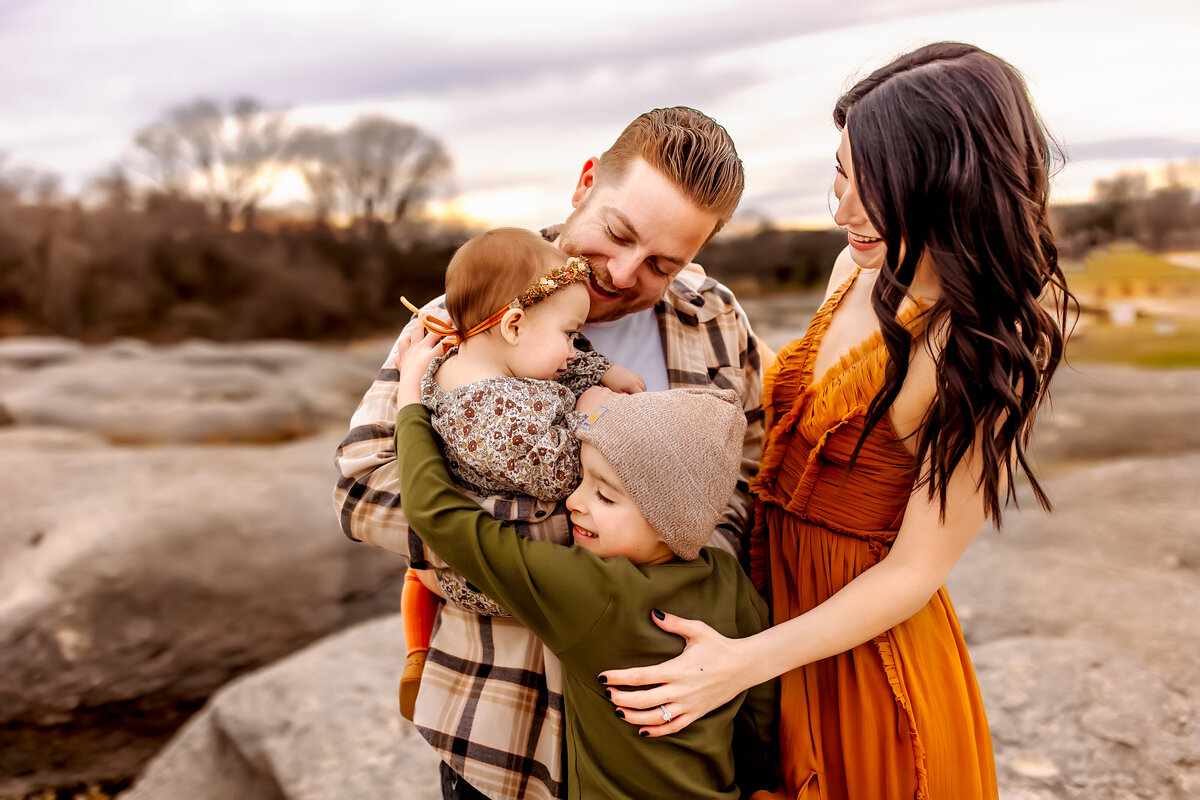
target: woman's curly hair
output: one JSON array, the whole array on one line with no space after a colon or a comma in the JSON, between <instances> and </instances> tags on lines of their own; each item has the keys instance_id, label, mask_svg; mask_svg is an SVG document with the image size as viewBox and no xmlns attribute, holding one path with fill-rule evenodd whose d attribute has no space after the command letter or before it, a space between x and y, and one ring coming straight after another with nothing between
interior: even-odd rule
<instances>
[{"instance_id":1,"label":"woman's curly hair","mask_svg":"<svg viewBox=\"0 0 1200 800\"><path fill-rule=\"evenodd\" d=\"M1069 294L1047 217L1048 183L1053 147L1018 71L1002 59L968 44L937 42L901 56L854 85L837 102L833 115L837 127L848 130L858 190L869 218L887 245L886 261L873 289L872 302L889 356L884 384L867 411L867 426L857 448L890 409L907 374L913 336L896 319L919 261L928 254L942 291L929 310L928 336L936 342L936 395L917 435L917 460L930 466L920 478L945 515L948 482L956 466L977 446L982 458L978 485L991 518L999 525L1002 500L1014 499L1017 467L1026 474L1041 506L1050 505L1027 460L1026 451L1035 412L1063 355Z\"/></svg>"}]
</instances>

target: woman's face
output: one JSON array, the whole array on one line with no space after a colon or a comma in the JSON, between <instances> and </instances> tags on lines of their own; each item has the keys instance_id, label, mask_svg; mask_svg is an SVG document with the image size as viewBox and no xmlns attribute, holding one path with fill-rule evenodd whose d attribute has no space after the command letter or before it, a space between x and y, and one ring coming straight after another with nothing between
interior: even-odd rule
<instances>
[{"instance_id":1,"label":"woman's face","mask_svg":"<svg viewBox=\"0 0 1200 800\"><path fill-rule=\"evenodd\" d=\"M877 269L883 265L886 252L886 245L869 219L861 200L851 155L851 145L847 127L843 128L841 142L836 154L834 193L838 202L834 217L835 223L846 231L853 261L860 267L866 269Z\"/></svg>"}]
</instances>

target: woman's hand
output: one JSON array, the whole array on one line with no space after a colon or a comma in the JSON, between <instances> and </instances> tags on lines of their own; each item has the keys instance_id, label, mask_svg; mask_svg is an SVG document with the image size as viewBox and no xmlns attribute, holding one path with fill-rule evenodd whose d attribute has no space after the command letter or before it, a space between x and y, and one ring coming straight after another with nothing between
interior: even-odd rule
<instances>
[{"instance_id":1,"label":"woman's hand","mask_svg":"<svg viewBox=\"0 0 1200 800\"><path fill-rule=\"evenodd\" d=\"M446 348L446 342L442 337L432 333L426 334L421 325L406 328L398 340L393 360L398 372L397 409L412 403L421 403L420 382L433 359L443 354Z\"/></svg>"},{"instance_id":2,"label":"woman's hand","mask_svg":"<svg viewBox=\"0 0 1200 800\"><path fill-rule=\"evenodd\" d=\"M675 658L654 666L605 671L598 677L606 686L654 686L648 689L630 690L609 688L608 695L617 708L617 714L630 723L640 727L639 734L650 738L672 734L725 703L750 686L745 684L745 670L740 662L739 640L726 638L704 623L666 614L660 620L656 613L651 616L661 628L686 639L684 651ZM670 722L664 721L664 708L670 715Z\"/></svg>"}]
</instances>

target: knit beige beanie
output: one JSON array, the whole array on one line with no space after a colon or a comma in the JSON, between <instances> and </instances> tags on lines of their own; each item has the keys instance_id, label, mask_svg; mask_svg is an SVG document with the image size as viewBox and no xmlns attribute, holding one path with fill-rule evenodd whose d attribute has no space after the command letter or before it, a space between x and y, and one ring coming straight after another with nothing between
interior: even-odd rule
<instances>
[{"instance_id":1,"label":"knit beige beanie","mask_svg":"<svg viewBox=\"0 0 1200 800\"><path fill-rule=\"evenodd\" d=\"M575 429L576 437L596 447L624 485L624 489L671 550L682 559L694 560L713 532L734 490L742 457L746 422L739 396L731 390L688 388L617 396L604 404Z\"/></svg>"}]
</instances>

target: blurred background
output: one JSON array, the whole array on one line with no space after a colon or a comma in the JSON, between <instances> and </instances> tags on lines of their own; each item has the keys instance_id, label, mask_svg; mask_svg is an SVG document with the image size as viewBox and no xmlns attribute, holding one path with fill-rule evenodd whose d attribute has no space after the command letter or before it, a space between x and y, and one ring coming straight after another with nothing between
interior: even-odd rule
<instances>
[{"instance_id":1,"label":"blurred background","mask_svg":"<svg viewBox=\"0 0 1200 800\"><path fill-rule=\"evenodd\" d=\"M440 293L448 256L471 234L501 224L537 228L563 221L579 170L642 111L671 104L698 107L728 128L747 167L747 193L735 218L696 259L737 292L758 334L774 349L802 333L845 237L832 226L833 104L842 90L898 53L941 38L974 42L1018 66L1063 156L1052 186L1052 216L1065 269L1082 309L1033 451L1058 510L1046 517L1024 492L1000 533L985 530L950 579L993 724L1003 798L1200 796L1200 722L1196 714L1200 656L1200 506L1194 501L1200 454L1200 60L1200 6L1189 0L978 0L867 0L855 3L614 0L597 8L545 2L403 4L246 1L170 2L0 1L0 421L0 798L438 796L429 750L393 710L403 643L394 619L402 562L388 553L345 541L330 506L333 450L405 318L401 294L421 303Z\"/></svg>"}]
</instances>

